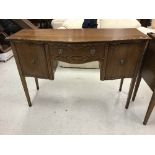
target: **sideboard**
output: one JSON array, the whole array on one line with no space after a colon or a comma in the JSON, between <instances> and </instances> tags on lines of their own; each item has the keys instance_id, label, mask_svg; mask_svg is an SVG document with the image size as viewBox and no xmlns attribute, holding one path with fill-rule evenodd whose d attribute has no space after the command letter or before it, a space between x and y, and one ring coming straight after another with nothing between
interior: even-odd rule
<instances>
[{"instance_id":1,"label":"sideboard","mask_svg":"<svg viewBox=\"0 0 155 155\"><path fill-rule=\"evenodd\" d=\"M39 88L38 78L54 80L54 75L59 61L78 64L83 63L94 61L98 61L100 70L100 80L112 80L117 79L132 78L130 86L126 105L128 105L130 101L131 96L134 86L138 72L141 66L142 60L148 44L150 38L136 29L129 29L67 29L65 30L61 29L57 30L57 29L52 30L46 29L35 29L37 30L25 29L20 31L13 35L8 38L11 42L11 46L14 54L17 66L22 83L29 106L32 105L29 94L25 77L34 77L36 84L38 90Z\"/></svg>"}]
</instances>

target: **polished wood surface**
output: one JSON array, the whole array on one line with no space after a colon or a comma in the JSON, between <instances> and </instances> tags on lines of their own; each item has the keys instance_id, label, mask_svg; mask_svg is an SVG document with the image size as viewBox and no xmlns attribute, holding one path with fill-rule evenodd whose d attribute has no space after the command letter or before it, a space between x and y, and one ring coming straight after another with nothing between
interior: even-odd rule
<instances>
[{"instance_id":1,"label":"polished wood surface","mask_svg":"<svg viewBox=\"0 0 155 155\"><path fill-rule=\"evenodd\" d=\"M57 67L58 61L62 61L70 63L74 63L78 64L83 63L94 61L98 61L100 70L100 80L122 79L120 89L122 89L123 79L126 78L132 78L127 101L127 105L129 103L137 75L140 68L141 64L149 38L148 36L143 34L136 29L81 29L53 30L42 30L44 29L36 30L30 30L25 29L9 37L15 57L20 76L23 86L28 102L29 106L32 106L29 95L26 82L24 77L34 77L36 83L37 89L39 89L38 78L54 80L54 75Z\"/></svg>"},{"instance_id":2,"label":"polished wood surface","mask_svg":"<svg viewBox=\"0 0 155 155\"><path fill-rule=\"evenodd\" d=\"M117 41L140 40L144 40L148 39L148 36L135 29L129 28L131 29L40 29L33 30L31 29L25 29L18 32L10 37L8 38L11 40L19 40L38 41L43 41L56 42L68 42L66 43L72 42L70 43L77 42L92 42L113 41Z\"/></svg>"},{"instance_id":3,"label":"polished wood surface","mask_svg":"<svg viewBox=\"0 0 155 155\"><path fill-rule=\"evenodd\" d=\"M138 75L134 91L132 99L134 101L140 84L141 80L142 77L144 80L148 85L153 92L152 98L151 98L147 112L145 116L143 124L146 125L151 114L155 105L155 61L154 63L155 59L155 34L147 34L153 39L151 40L150 40L147 51L146 52L144 59L143 64Z\"/></svg>"}]
</instances>

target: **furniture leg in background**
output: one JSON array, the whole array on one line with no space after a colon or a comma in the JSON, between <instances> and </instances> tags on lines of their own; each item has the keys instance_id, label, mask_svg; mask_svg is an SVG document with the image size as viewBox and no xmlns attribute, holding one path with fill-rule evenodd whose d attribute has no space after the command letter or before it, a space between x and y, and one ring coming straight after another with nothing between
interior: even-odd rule
<instances>
[{"instance_id":1,"label":"furniture leg in background","mask_svg":"<svg viewBox=\"0 0 155 155\"><path fill-rule=\"evenodd\" d=\"M152 39L152 41L151 39L148 45L147 52L145 54L145 58L143 62L142 67L141 67L137 77L136 83L133 94L132 99L132 101L134 101L140 84L142 77L144 80L153 92L153 94L148 107L143 123L145 125L146 125L151 114L155 105L155 79L154 81L155 77L155 65L154 61L155 55L155 40L154 42L155 35L151 33L147 35L149 35Z\"/></svg>"},{"instance_id":2,"label":"furniture leg in background","mask_svg":"<svg viewBox=\"0 0 155 155\"><path fill-rule=\"evenodd\" d=\"M145 116L143 123L145 126L147 124L148 120L149 119L155 105L155 93L154 91L151 99L151 100L149 104L148 109ZM142 77L142 76L140 73L137 78L136 83L133 94L132 99L132 101L134 101L139 87Z\"/></svg>"},{"instance_id":3,"label":"furniture leg in background","mask_svg":"<svg viewBox=\"0 0 155 155\"><path fill-rule=\"evenodd\" d=\"M154 91L150 102L148 108L147 112L144 119L143 124L146 125L151 114L155 105L155 93ZM134 101L139 87L142 77L142 76L140 73L137 78L136 83L133 94L132 99L132 101Z\"/></svg>"},{"instance_id":4,"label":"furniture leg in background","mask_svg":"<svg viewBox=\"0 0 155 155\"><path fill-rule=\"evenodd\" d=\"M146 125L151 114L155 105L155 91L154 91L150 102L148 108L147 112L145 116L143 124Z\"/></svg>"},{"instance_id":5,"label":"furniture leg in background","mask_svg":"<svg viewBox=\"0 0 155 155\"><path fill-rule=\"evenodd\" d=\"M151 114L155 105L155 94L153 93L151 100L149 104L147 112L144 119L143 124L146 125ZM136 83L133 94L132 99L132 101L134 101L139 87L142 77L140 73L137 78Z\"/></svg>"}]
</instances>

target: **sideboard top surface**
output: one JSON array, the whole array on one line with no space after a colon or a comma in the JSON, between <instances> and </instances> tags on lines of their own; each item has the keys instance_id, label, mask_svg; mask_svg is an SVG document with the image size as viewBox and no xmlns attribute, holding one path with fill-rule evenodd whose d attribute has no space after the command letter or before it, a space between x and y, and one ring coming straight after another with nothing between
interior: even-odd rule
<instances>
[{"instance_id":1,"label":"sideboard top surface","mask_svg":"<svg viewBox=\"0 0 155 155\"><path fill-rule=\"evenodd\" d=\"M155 40L155 33L148 33L148 36L154 40Z\"/></svg>"},{"instance_id":2,"label":"sideboard top surface","mask_svg":"<svg viewBox=\"0 0 155 155\"><path fill-rule=\"evenodd\" d=\"M40 41L59 42L83 42L97 42L108 41L135 40L143 40L150 39L149 37L136 29L132 28L128 29L24 29L12 35L7 39L12 40L19 40Z\"/></svg>"}]
</instances>

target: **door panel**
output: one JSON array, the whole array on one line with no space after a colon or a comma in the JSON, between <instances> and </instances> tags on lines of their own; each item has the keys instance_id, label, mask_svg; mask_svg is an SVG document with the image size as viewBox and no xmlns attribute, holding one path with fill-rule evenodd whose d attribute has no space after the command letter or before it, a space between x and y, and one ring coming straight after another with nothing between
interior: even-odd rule
<instances>
[{"instance_id":1,"label":"door panel","mask_svg":"<svg viewBox=\"0 0 155 155\"><path fill-rule=\"evenodd\" d=\"M134 76L134 73L140 59L144 51L145 43L141 43L141 42L139 43L121 43L111 44L109 47L109 49L107 55L107 61L105 75L105 79L116 79L124 77L125 78L130 78Z\"/></svg>"},{"instance_id":2,"label":"door panel","mask_svg":"<svg viewBox=\"0 0 155 155\"><path fill-rule=\"evenodd\" d=\"M47 64L46 54L45 53L44 46L41 44L31 43L23 42L17 43L19 42L15 43L16 50L19 58L22 69L23 72L25 76L32 76L42 78L49 78L49 74Z\"/></svg>"}]
</instances>

